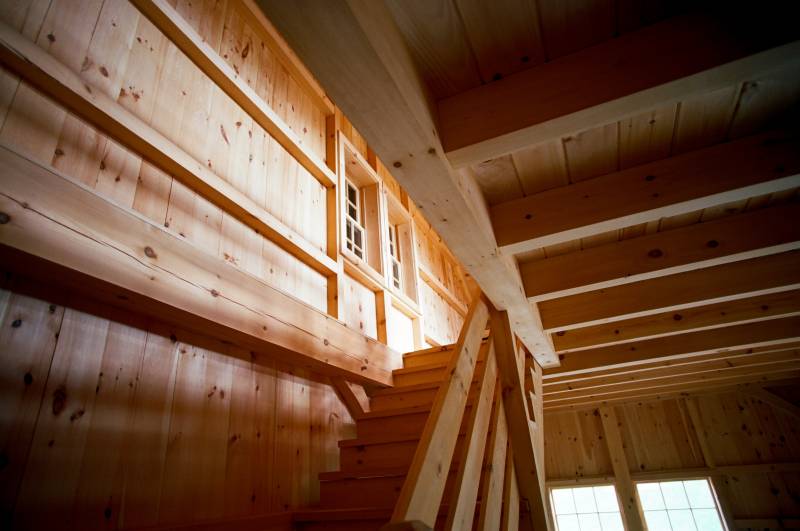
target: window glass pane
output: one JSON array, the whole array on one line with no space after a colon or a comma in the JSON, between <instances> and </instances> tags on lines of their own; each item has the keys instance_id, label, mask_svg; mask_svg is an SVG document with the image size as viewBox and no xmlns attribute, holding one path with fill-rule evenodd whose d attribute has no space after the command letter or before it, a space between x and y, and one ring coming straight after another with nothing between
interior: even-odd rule
<instances>
[{"instance_id":1,"label":"window glass pane","mask_svg":"<svg viewBox=\"0 0 800 531\"><path fill-rule=\"evenodd\" d=\"M571 489L554 489L552 492L553 501L556 514L568 514L576 512Z\"/></svg>"},{"instance_id":2,"label":"window glass pane","mask_svg":"<svg viewBox=\"0 0 800 531\"><path fill-rule=\"evenodd\" d=\"M587 487L583 488L577 488L573 489L574 501L577 513L593 513L597 511L592 487Z\"/></svg>"},{"instance_id":3,"label":"window glass pane","mask_svg":"<svg viewBox=\"0 0 800 531\"><path fill-rule=\"evenodd\" d=\"M684 489L682 481L675 481L673 482L662 482L660 485L665 504L667 509L689 509L689 504Z\"/></svg>"},{"instance_id":4,"label":"window glass pane","mask_svg":"<svg viewBox=\"0 0 800 531\"><path fill-rule=\"evenodd\" d=\"M597 510L600 512L618 512L619 510L616 494L613 486L607 485L609 486L594 487L594 494L597 505Z\"/></svg>"},{"instance_id":5,"label":"window glass pane","mask_svg":"<svg viewBox=\"0 0 800 531\"><path fill-rule=\"evenodd\" d=\"M353 219L357 221L358 221L358 213L357 208L353 205L349 203L348 204L348 216Z\"/></svg>"},{"instance_id":6,"label":"window glass pane","mask_svg":"<svg viewBox=\"0 0 800 531\"><path fill-rule=\"evenodd\" d=\"M716 505L707 480L692 480L683 482L690 506L693 508L715 508Z\"/></svg>"},{"instance_id":7,"label":"window glass pane","mask_svg":"<svg viewBox=\"0 0 800 531\"><path fill-rule=\"evenodd\" d=\"M624 527L622 521L621 516L619 512L613 513L600 513L599 516L601 523L602 531L624 531Z\"/></svg>"},{"instance_id":8,"label":"window glass pane","mask_svg":"<svg viewBox=\"0 0 800 531\"><path fill-rule=\"evenodd\" d=\"M723 531L723 529L718 513L716 509L694 509L692 511L697 527L701 531Z\"/></svg>"},{"instance_id":9,"label":"window glass pane","mask_svg":"<svg viewBox=\"0 0 800 531\"><path fill-rule=\"evenodd\" d=\"M558 531L581 531L579 526L578 521L577 515L573 514L568 515L560 515L557 517Z\"/></svg>"},{"instance_id":10,"label":"window glass pane","mask_svg":"<svg viewBox=\"0 0 800 531\"><path fill-rule=\"evenodd\" d=\"M645 511L645 519L648 531L672 531L666 511L661 510L659 511Z\"/></svg>"},{"instance_id":11,"label":"window glass pane","mask_svg":"<svg viewBox=\"0 0 800 531\"><path fill-rule=\"evenodd\" d=\"M349 183L347 183L347 198L350 202L355 203L357 203L357 192L355 188Z\"/></svg>"},{"instance_id":12,"label":"window glass pane","mask_svg":"<svg viewBox=\"0 0 800 531\"><path fill-rule=\"evenodd\" d=\"M581 531L600 531L600 521L598 517L597 513L590 513L586 514L579 514L578 519Z\"/></svg>"},{"instance_id":13,"label":"window glass pane","mask_svg":"<svg viewBox=\"0 0 800 531\"><path fill-rule=\"evenodd\" d=\"M650 510L659 510L665 508L658 483L640 483L636 485L643 510L647 511Z\"/></svg>"},{"instance_id":14,"label":"window glass pane","mask_svg":"<svg viewBox=\"0 0 800 531\"><path fill-rule=\"evenodd\" d=\"M667 510L668 514L673 530L690 531L696 531L697 529L695 526L691 511L687 509L683 509L679 510Z\"/></svg>"}]
</instances>

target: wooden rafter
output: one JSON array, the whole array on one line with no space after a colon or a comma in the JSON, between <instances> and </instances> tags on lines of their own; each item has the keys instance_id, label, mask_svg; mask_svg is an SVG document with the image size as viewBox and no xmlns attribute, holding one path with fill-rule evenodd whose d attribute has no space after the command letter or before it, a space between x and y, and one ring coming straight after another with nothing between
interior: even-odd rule
<instances>
[{"instance_id":1,"label":"wooden rafter","mask_svg":"<svg viewBox=\"0 0 800 531\"><path fill-rule=\"evenodd\" d=\"M800 141L789 134L776 131L710 147L598 177L497 205L491 208L492 221L498 242L504 252L517 253L627 227L665 217L696 211L730 202L800 186Z\"/></svg>"},{"instance_id":2,"label":"wooden rafter","mask_svg":"<svg viewBox=\"0 0 800 531\"><path fill-rule=\"evenodd\" d=\"M793 43L765 51L768 47L798 38L796 32L780 35L747 24L734 29L709 16L688 15L672 18L550 62L484 85L438 102L443 143L449 159L457 167L497 157L547 140L623 119L662 105L759 76L784 67L800 64L800 43Z\"/></svg>"},{"instance_id":3,"label":"wooden rafter","mask_svg":"<svg viewBox=\"0 0 800 531\"><path fill-rule=\"evenodd\" d=\"M525 298L515 263L499 254L484 199L474 180L468 175L454 170L444 155L436 128L436 120L430 104L430 98L388 9L384 3L365 0L349 2L318 2L307 0L298 2L259 2L260 6L381 159L390 164L393 176L400 183L495 306L509 312L515 331L543 366L557 363L548 335L542 332L537 312Z\"/></svg>"},{"instance_id":4,"label":"wooden rafter","mask_svg":"<svg viewBox=\"0 0 800 531\"><path fill-rule=\"evenodd\" d=\"M683 334L591 349L561 355L561 366L558 370L566 373L591 370L600 367L641 363L655 358L684 357L728 349L774 345L800 340L800 317L788 317L779 319L725 327L708 331L691 332Z\"/></svg>"},{"instance_id":5,"label":"wooden rafter","mask_svg":"<svg viewBox=\"0 0 800 531\"><path fill-rule=\"evenodd\" d=\"M557 351L571 351L619 343L625 343L639 339L669 336L690 331L707 330L731 325L796 315L800 315L800 289L684 309L592 326L557 332L552 335Z\"/></svg>"},{"instance_id":6,"label":"wooden rafter","mask_svg":"<svg viewBox=\"0 0 800 531\"><path fill-rule=\"evenodd\" d=\"M657 277L800 248L800 224L786 222L792 219L800 219L800 205L789 204L648 235L521 264L520 269L526 294L535 301L574 294ZM586 267L569 267L573 264L584 264Z\"/></svg>"},{"instance_id":7,"label":"wooden rafter","mask_svg":"<svg viewBox=\"0 0 800 531\"><path fill-rule=\"evenodd\" d=\"M657 278L540 302L539 306L545 328L549 330L563 330L656 314L679 309L688 308L791 290L800 289L800 251L789 252L746 260Z\"/></svg>"}]
</instances>

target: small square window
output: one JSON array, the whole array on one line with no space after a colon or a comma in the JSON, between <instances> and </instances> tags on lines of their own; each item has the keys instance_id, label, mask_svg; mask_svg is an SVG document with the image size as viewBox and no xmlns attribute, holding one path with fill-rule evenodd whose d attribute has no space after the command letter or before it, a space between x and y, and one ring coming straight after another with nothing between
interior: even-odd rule
<instances>
[{"instance_id":1,"label":"small square window","mask_svg":"<svg viewBox=\"0 0 800 531\"><path fill-rule=\"evenodd\" d=\"M637 490L644 515L648 531L723 531L722 517L707 478L698 480L650 482L637 484Z\"/></svg>"},{"instance_id":2,"label":"small square window","mask_svg":"<svg viewBox=\"0 0 800 531\"><path fill-rule=\"evenodd\" d=\"M612 485L572 488L551 488L551 498L556 518L557 531L625 531L622 520L615 490Z\"/></svg>"}]
</instances>

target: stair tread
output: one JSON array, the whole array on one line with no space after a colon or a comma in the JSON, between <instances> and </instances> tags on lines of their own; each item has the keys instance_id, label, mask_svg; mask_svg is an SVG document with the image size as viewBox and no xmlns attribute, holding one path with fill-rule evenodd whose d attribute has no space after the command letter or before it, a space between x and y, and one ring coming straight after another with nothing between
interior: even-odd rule
<instances>
[{"instance_id":1,"label":"stair tread","mask_svg":"<svg viewBox=\"0 0 800 531\"><path fill-rule=\"evenodd\" d=\"M444 362L436 362L417 366L405 367L393 370L393 375L398 375L411 374L419 372L423 372L432 370L445 368L448 364Z\"/></svg>"},{"instance_id":2,"label":"stair tread","mask_svg":"<svg viewBox=\"0 0 800 531\"><path fill-rule=\"evenodd\" d=\"M449 351L454 349L455 344L450 344L452 345L437 346L426 349L419 350L407 353L403 355L404 358L408 357L421 356L434 353Z\"/></svg>"},{"instance_id":3,"label":"stair tread","mask_svg":"<svg viewBox=\"0 0 800 531\"><path fill-rule=\"evenodd\" d=\"M339 448L365 446L371 445L386 444L419 440L422 433L415 435L402 435L384 434L367 437L361 437L350 439L339 440L338 443Z\"/></svg>"},{"instance_id":4,"label":"stair tread","mask_svg":"<svg viewBox=\"0 0 800 531\"><path fill-rule=\"evenodd\" d=\"M393 506L387 507L376 507L354 508L335 509L319 508L307 508L293 513L293 521L298 522L306 521L335 520L358 520L362 519L367 520L382 518L389 519L393 511Z\"/></svg>"},{"instance_id":5,"label":"stair tread","mask_svg":"<svg viewBox=\"0 0 800 531\"><path fill-rule=\"evenodd\" d=\"M360 470L352 471L343 471L339 470L335 471L323 472L318 475L320 481L333 481L345 479L359 479L381 477L393 477L406 476L409 470L408 466L395 467L384 467Z\"/></svg>"},{"instance_id":6,"label":"stair tread","mask_svg":"<svg viewBox=\"0 0 800 531\"><path fill-rule=\"evenodd\" d=\"M366 412L358 418L359 420L366 419L371 419L395 416L424 413L430 412L432 403L428 404L391 409L385 409Z\"/></svg>"}]
</instances>

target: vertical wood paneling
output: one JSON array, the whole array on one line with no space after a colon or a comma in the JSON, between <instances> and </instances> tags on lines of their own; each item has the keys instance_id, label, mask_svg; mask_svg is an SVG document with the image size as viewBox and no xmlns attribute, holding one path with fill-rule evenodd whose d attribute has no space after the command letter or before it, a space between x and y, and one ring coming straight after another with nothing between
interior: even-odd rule
<instances>
[{"instance_id":1,"label":"vertical wood paneling","mask_svg":"<svg viewBox=\"0 0 800 531\"><path fill-rule=\"evenodd\" d=\"M0 294L0 348L3 385L0 412L3 459L1 500L2 522L21 529L57 526L62 529L129 529L160 524L196 522L226 517L235 518L306 506L317 499L316 474L338 467L338 440L354 436L353 422L326 380L308 372L266 362L257 354L226 347L211 349L180 340L181 333L155 326L150 331L3 290Z\"/></svg>"},{"instance_id":2,"label":"vertical wood paneling","mask_svg":"<svg viewBox=\"0 0 800 531\"><path fill-rule=\"evenodd\" d=\"M763 463L796 463L800 454L800 432L796 418L763 402L743 390L700 395L690 398L697 406L695 414L700 425L696 426L683 398L622 403L615 407L629 473L698 468L705 466L749 465ZM580 422L597 418L595 409L546 413L544 423L548 478L567 478L613 474L607 459L602 429L596 422ZM772 473L739 473L719 476L718 482L734 518L754 518L792 516L800 513L798 491L800 476L797 472L777 471ZM597 460L598 452L587 452L587 448L598 450L604 459ZM707 462L704 451L709 453Z\"/></svg>"}]
</instances>

